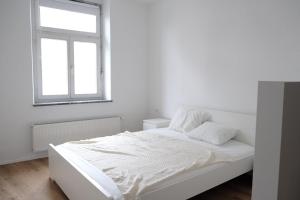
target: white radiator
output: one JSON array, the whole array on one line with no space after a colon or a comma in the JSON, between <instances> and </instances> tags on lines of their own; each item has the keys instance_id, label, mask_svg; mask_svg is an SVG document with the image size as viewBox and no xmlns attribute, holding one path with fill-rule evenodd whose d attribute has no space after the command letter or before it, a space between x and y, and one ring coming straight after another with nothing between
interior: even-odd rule
<instances>
[{"instance_id":1,"label":"white radiator","mask_svg":"<svg viewBox=\"0 0 300 200\"><path fill-rule=\"evenodd\" d=\"M33 125L33 149L35 152L40 151L47 151L49 143L56 145L64 143L70 141L86 139L98 137L111 135L115 134L120 133L121 129L121 117L110 117L108 118L97 119L89 120L76 121L68 122L56 123L37 125Z\"/></svg>"}]
</instances>

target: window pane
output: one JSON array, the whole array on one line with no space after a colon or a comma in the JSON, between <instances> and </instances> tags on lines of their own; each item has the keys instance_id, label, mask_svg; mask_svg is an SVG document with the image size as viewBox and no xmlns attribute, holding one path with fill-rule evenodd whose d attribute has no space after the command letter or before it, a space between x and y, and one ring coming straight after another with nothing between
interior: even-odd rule
<instances>
[{"instance_id":1,"label":"window pane","mask_svg":"<svg viewBox=\"0 0 300 200\"><path fill-rule=\"evenodd\" d=\"M63 29L77 31L96 33L96 15L87 14L83 13L76 12L64 10L40 6L40 25L45 27L49 27Z\"/></svg>"},{"instance_id":2,"label":"window pane","mask_svg":"<svg viewBox=\"0 0 300 200\"><path fill-rule=\"evenodd\" d=\"M52 39L42 38L41 41L41 52L42 74L42 95L68 95L68 64L67 41L63 40Z\"/></svg>"},{"instance_id":3,"label":"window pane","mask_svg":"<svg viewBox=\"0 0 300 200\"><path fill-rule=\"evenodd\" d=\"M80 42L74 42L74 72L75 90L75 94L96 94L97 92L97 47L96 43Z\"/></svg>"}]
</instances>

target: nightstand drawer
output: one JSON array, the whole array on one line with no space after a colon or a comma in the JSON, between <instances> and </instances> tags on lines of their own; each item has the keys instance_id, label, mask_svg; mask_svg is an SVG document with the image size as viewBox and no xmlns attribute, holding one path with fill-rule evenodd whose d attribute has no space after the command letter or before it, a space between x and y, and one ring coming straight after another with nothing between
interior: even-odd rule
<instances>
[{"instance_id":1,"label":"nightstand drawer","mask_svg":"<svg viewBox=\"0 0 300 200\"><path fill-rule=\"evenodd\" d=\"M164 128L169 126L170 120L166 119L159 118L155 119L151 119L143 120L143 130L146 130L160 128Z\"/></svg>"}]
</instances>

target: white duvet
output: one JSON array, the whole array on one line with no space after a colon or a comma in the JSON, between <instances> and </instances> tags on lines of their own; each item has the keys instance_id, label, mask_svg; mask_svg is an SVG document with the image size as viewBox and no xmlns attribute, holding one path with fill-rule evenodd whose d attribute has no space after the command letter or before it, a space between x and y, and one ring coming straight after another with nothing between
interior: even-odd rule
<instances>
[{"instance_id":1,"label":"white duvet","mask_svg":"<svg viewBox=\"0 0 300 200\"><path fill-rule=\"evenodd\" d=\"M131 200L138 199L139 196L148 191L151 187L155 187L159 183L179 174L196 169L219 162L231 161L231 157L223 153L215 151L197 143L181 140L163 135L155 134L151 134L151 130L146 132L138 132L132 133L126 132L114 136L104 137L88 140L66 143L61 146L77 154L101 170L113 180L123 195L125 200Z\"/></svg>"}]
</instances>

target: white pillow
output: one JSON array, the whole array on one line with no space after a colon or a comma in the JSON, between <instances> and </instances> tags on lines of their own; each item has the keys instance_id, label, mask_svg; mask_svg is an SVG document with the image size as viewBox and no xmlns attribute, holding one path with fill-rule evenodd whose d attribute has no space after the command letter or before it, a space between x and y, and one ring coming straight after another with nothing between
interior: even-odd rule
<instances>
[{"instance_id":1,"label":"white pillow","mask_svg":"<svg viewBox=\"0 0 300 200\"><path fill-rule=\"evenodd\" d=\"M182 107L178 109L171 122L169 128L180 132L185 133L190 131L197 127L206 121L209 120L210 116L208 113L199 110L183 107Z\"/></svg>"},{"instance_id":2,"label":"white pillow","mask_svg":"<svg viewBox=\"0 0 300 200\"><path fill-rule=\"evenodd\" d=\"M223 144L227 142L236 136L237 132L237 129L229 128L217 123L213 122L205 122L205 123L196 128L187 134L190 138L201 140L212 144L219 145Z\"/></svg>"}]
</instances>

